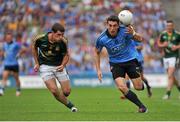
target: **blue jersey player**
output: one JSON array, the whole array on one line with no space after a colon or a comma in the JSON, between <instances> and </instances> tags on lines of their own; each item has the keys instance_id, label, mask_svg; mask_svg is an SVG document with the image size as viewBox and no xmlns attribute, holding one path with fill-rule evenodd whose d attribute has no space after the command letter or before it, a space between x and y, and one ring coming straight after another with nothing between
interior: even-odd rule
<instances>
[{"instance_id":1,"label":"blue jersey player","mask_svg":"<svg viewBox=\"0 0 180 122\"><path fill-rule=\"evenodd\" d=\"M108 17L107 20L107 29L103 32L101 33L96 42L95 51L95 60L98 78L101 83L102 79L102 73L100 67L100 53L103 47L105 47L106 48L109 55L110 69L111 71L117 87L125 96L125 97L136 105L138 106L138 112L143 113L147 112L147 108L145 106L139 99L135 93L128 89L125 83L125 77L126 73L129 76L133 83L135 89L138 90L143 90L144 88L140 75L139 69L138 66L138 62L136 58L137 56L137 50L136 50L134 45L132 39L142 41L142 37L134 31L133 27L129 25L130 26L126 27L122 25L119 26L119 20L117 16L111 15L113 16Z\"/></svg>"},{"instance_id":2,"label":"blue jersey player","mask_svg":"<svg viewBox=\"0 0 180 122\"><path fill-rule=\"evenodd\" d=\"M4 69L2 77L2 82L0 88L0 96L4 95L4 89L7 83L7 80L10 74L12 74L15 79L16 83L16 88L17 86L16 92L16 96L19 96L20 94L21 89L20 87L19 72L19 68L18 64L17 57L23 53L25 51L21 50L21 47L17 42L13 41L13 36L11 32L7 32L5 35L5 41L7 41L3 44L4 60Z\"/></svg>"}]
</instances>

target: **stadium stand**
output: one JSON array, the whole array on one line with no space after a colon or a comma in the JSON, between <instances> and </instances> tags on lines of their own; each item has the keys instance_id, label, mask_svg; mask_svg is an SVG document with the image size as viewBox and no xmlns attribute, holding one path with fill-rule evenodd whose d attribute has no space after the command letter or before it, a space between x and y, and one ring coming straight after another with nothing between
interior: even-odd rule
<instances>
[{"instance_id":1,"label":"stadium stand","mask_svg":"<svg viewBox=\"0 0 180 122\"><path fill-rule=\"evenodd\" d=\"M145 61L145 73L161 73L165 71L162 67L161 58L156 42L160 31L164 30L164 22L166 17L166 13L162 7L162 2L159 0L134 0L130 1L122 0L114 0L114 2L106 0L79 0L77 1L65 0L15 0L0 0L0 43L0 47L2 47L3 37L5 31L9 30L13 31L14 35L14 39L20 43L26 45L29 51L19 59L20 67L20 75L34 75L38 74L33 70L33 62L30 45L32 37L37 34L44 32L48 32L51 25L55 22L59 22L63 24L67 29L66 34L69 40L70 54L71 58L68 67L69 72L74 74L82 72L95 72L95 67L93 61L93 46L98 34L104 29L106 17L111 14L117 14L120 10L125 9L129 9L133 12L134 16L134 24L136 28L137 32L142 33L145 39L143 52ZM107 64L106 52L104 50L103 60L102 71L109 71L109 68ZM3 60L2 56L0 51L0 64L2 64ZM0 65L0 73L2 73L2 65Z\"/></svg>"}]
</instances>

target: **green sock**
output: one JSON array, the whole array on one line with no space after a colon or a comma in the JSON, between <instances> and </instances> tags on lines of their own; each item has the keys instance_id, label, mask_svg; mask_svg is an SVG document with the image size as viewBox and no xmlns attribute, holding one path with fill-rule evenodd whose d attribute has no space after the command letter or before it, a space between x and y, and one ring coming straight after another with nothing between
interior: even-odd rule
<instances>
[{"instance_id":1,"label":"green sock","mask_svg":"<svg viewBox=\"0 0 180 122\"><path fill-rule=\"evenodd\" d=\"M75 106L69 101L68 102L66 106L70 109Z\"/></svg>"},{"instance_id":2,"label":"green sock","mask_svg":"<svg viewBox=\"0 0 180 122\"><path fill-rule=\"evenodd\" d=\"M171 93L171 91L168 91L166 93L169 97Z\"/></svg>"},{"instance_id":3,"label":"green sock","mask_svg":"<svg viewBox=\"0 0 180 122\"><path fill-rule=\"evenodd\" d=\"M18 87L17 86L16 91L20 92L22 90L20 89L22 88Z\"/></svg>"}]
</instances>

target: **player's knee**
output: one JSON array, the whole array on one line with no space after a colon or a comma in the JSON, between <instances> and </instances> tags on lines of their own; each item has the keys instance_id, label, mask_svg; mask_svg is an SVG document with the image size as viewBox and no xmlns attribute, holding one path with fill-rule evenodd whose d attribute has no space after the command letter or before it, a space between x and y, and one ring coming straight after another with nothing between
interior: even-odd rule
<instances>
[{"instance_id":1,"label":"player's knee","mask_svg":"<svg viewBox=\"0 0 180 122\"><path fill-rule=\"evenodd\" d=\"M64 92L64 94L67 98L70 94L70 92Z\"/></svg>"},{"instance_id":2,"label":"player's knee","mask_svg":"<svg viewBox=\"0 0 180 122\"><path fill-rule=\"evenodd\" d=\"M174 78L173 75L168 75L168 79L173 79Z\"/></svg>"},{"instance_id":3,"label":"player's knee","mask_svg":"<svg viewBox=\"0 0 180 122\"><path fill-rule=\"evenodd\" d=\"M133 87L137 90L144 90L144 85L142 84L138 85L136 85Z\"/></svg>"},{"instance_id":4,"label":"player's knee","mask_svg":"<svg viewBox=\"0 0 180 122\"><path fill-rule=\"evenodd\" d=\"M70 94L71 90L69 89L67 89L63 91L63 93L67 98Z\"/></svg>"},{"instance_id":5,"label":"player's knee","mask_svg":"<svg viewBox=\"0 0 180 122\"><path fill-rule=\"evenodd\" d=\"M70 94L70 92L64 92L64 96L68 97Z\"/></svg>"}]
</instances>

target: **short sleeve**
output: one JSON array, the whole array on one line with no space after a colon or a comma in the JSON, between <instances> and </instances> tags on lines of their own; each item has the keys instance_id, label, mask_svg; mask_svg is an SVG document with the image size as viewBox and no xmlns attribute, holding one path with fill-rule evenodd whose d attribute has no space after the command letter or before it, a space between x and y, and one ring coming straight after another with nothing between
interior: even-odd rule
<instances>
[{"instance_id":1,"label":"short sleeve","mask_svg":"<svg viewBox=\"0 0 180 122\"><path fill-rule=\"evenodd\" d=\"M60 43L61 51L61 53L63 56L67 54L68 52L68 44L67 43L63 41L63 42Z\"/></svg>"},{"instance_id":2,"label":"short sleeve","mask_svg":"<svg viewBox=\"0 0 180 122\"><path fill-rule=\"evenodd\" d=\"M163 36L165 36L162 32L160 35L160 42L164 42L165 41L165 37Z\"/></svg>"},{"instance_id":3,"label":"short sleeve","mask_svg":"<svg viewBox=\"0 0 180 122\"><path fill-rule=\"evenodd\" d=\"M95 46L98 51L101 52L101 51L103 47L102 41L98 38L96 41Z\"/></svg>"}]
</instances>

